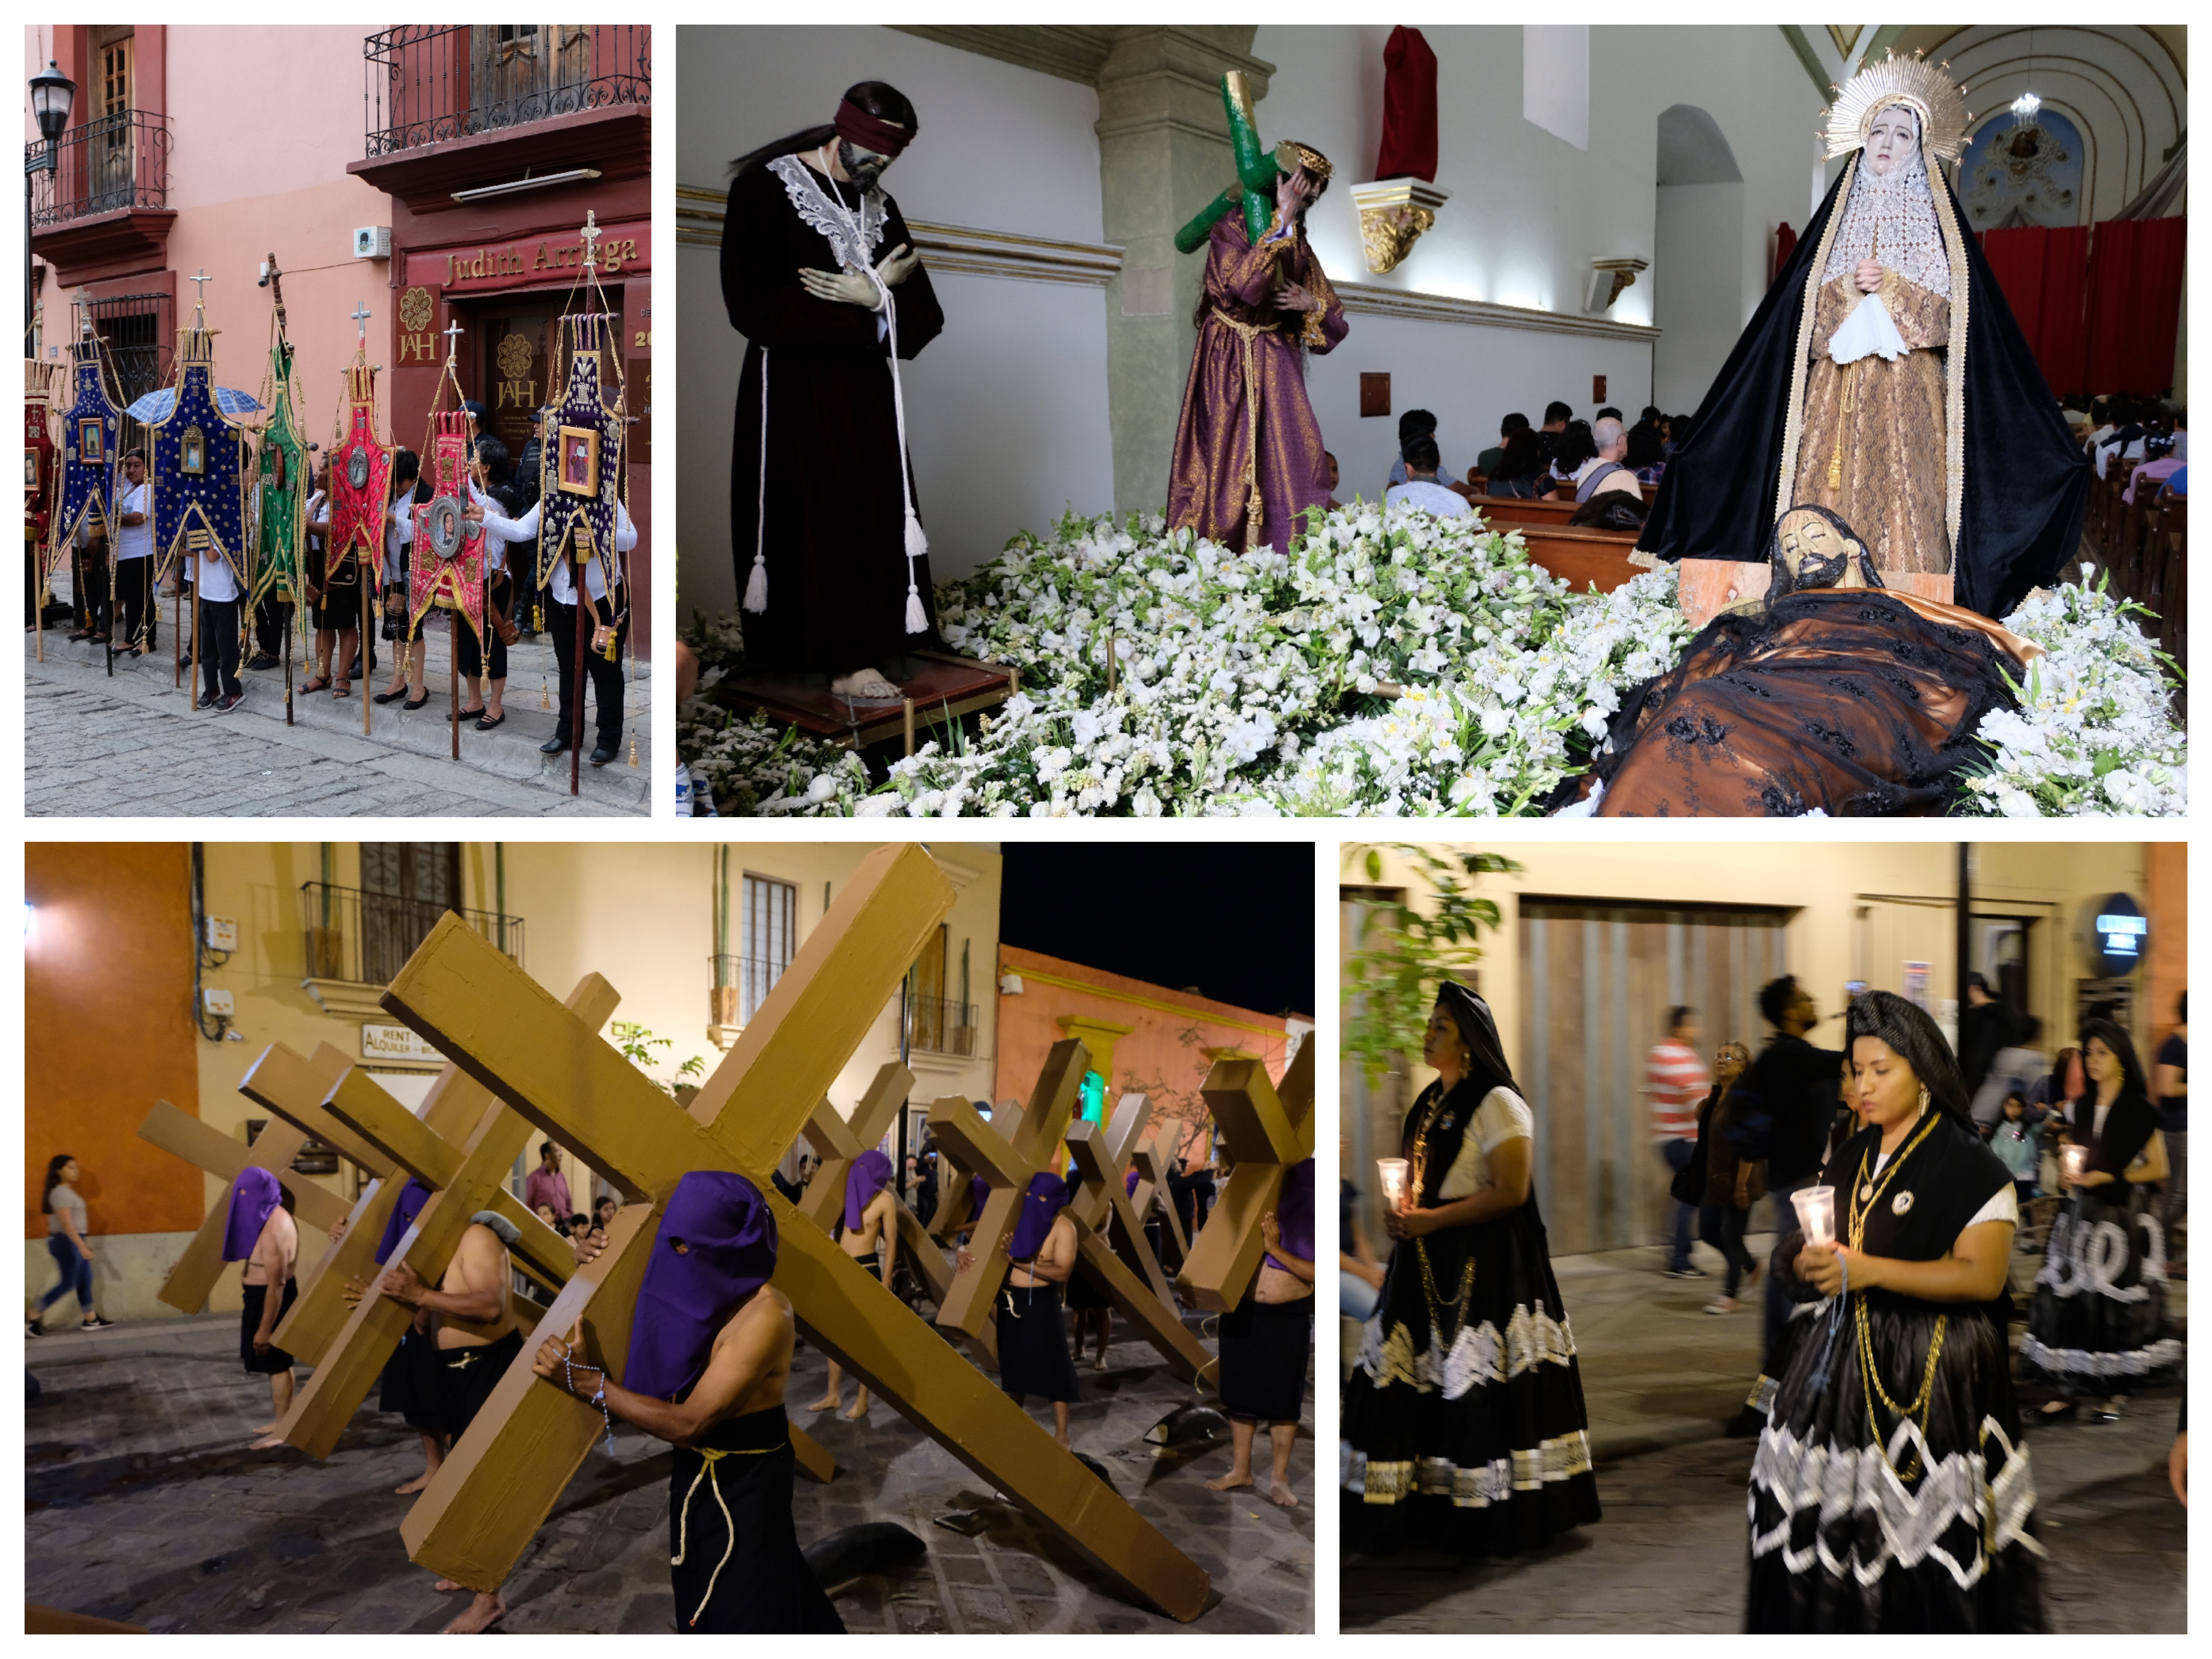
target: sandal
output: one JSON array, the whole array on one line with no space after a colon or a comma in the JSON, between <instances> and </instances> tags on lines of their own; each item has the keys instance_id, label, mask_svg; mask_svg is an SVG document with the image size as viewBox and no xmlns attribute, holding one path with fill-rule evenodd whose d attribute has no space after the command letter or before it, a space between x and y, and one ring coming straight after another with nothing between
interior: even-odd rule
<instances>
[{"instance_id":1,"label":"sandal","mask_svg":"<svg viewBox=\"0 0 2212 1659\"><path fill-rule=\"evenodd\" d=\"M486 712L483 705L473 708L464 707L459 710L459 717L465 720L472 720L482 716Z\"/></svg>"},{"instance_id":2,"label":"sandal","mask_svg":"<svg viewBox=\"0 0 2212 1659\"><path fill-rule=\"evenodd\" d=\"M301 695L311 695L318 693L331 686L332 680L326 675L311 676L300 688Z\"/></svg>"},{"instance_id":3,"label":"sandal","mask_svg":"<svg viewBox=\"0 0 2212 1659\"><path fill-rule=\"evenodd\" d=\"M496 717L480 718L476 723L476 729L483 732L489 732L495 729L504 722L506 716L503 709Z\"/></svg>"},{"instance_id":4,"label":"sandal","mask_svg":"<svg viewBox=\"0 0 2212 1659\"><path fill-rule=\"evenodd\" d=\"M333 699L345 699L350 696L349 684L348 681L341 679L335 682L332 688Z\"/></svg>"}]
</instances>

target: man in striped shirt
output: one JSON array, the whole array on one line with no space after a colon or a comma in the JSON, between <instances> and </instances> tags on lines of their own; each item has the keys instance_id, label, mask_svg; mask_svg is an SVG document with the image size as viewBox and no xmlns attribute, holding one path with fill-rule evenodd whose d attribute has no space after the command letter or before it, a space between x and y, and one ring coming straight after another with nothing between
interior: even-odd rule
<instances>
[{"instance_id":1,"label":"man in striped shirt","mask_svg":"<svg viewBox=\"0 0 2212 1659\"><path fill-rule=\"evenodd\" d=\"M1672 1178L1691 1163L1697 1139L1696 1111L1709 1087L1709 1079L1697 1051L1699 1033L1694 1008L1678 1006L1669 1010L1667 1038L1653 1047L1647 1061L1647 1089L1650 1097L1654 1138ZM1702 1276L1690 1261L1693 1205L1675 1201L1667 1277L1680 1279Z\"/></svg>"}]
</instances>

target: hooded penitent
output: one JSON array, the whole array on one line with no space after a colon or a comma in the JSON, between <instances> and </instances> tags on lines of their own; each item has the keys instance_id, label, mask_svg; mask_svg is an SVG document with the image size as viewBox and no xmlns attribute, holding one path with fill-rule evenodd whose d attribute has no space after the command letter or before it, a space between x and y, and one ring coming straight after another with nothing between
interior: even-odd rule
<instances>
[{"instance_id":1,"label":"hooded penitent","mask_svg":"<svg viewBox=\"0 0 2212 1659\"><path fill-rule=\"evenodd\" d=\"M1823 281L1849 268L1862 242L1884 265L1947 300L1952 321L1943 369L1946 453L1940 459L1955 604L1996 618L2008 613L2032 586L2053 580L2075 549L2086 503L2088 467L1973 235L1960 230L1964 217L1942 161L1957 157L1965 112L1956 88L1933 65L1900 58L1869 68L1844 88L1828 123L1828 154L1845 160L1824 201L1708 389L1690 438L1674 450L1637 549L1655 562L1703 557L1755 562L1793 488L1810 315ZM1902 104L1914 114L1922 146L1887 183L1861 168L1866 128L1882 109Z\"/></svg>"},{"instance_id":2,"label":"hooded penitent","mask_svg":"<svg viewBox=\"0 0 2212 1659\"><path fill-rule=\"evenodd\" d=\"M1016 1261L1033 1261L1042 1249L1058 1215L1069 1200L1068 1185L1061 1177L1046 1171L1032 1176L1021 1204L1009 1253Z\"/></svg>"},{"instance_id":3,"label":"hooded penitent","mask_svg":"<svg viewBox=\"0 0 2212 1659\"><path fill-rule=\"evenodd\" d=\"M703 1372L714 1338L738 1307L774 1275L779 1237L771 1210L757 1188L742 1176L721 1171L694 1171L683 1176L669 1200L654 1241L635 1308L623 1387L649 1397L671 1400L690 1388Z\"/></svg>"},{"instance_id":4,"label":"hooded penitent","mask_svg":"<svg viewBox=\"0 0 2212 1659\"><path fill-rule=\"evenodd\" d=\"M844 1197L843 1225L848 1233L860 1230L867 1205L891 1182L892 1168L889 1157L879 1150L870 1149L855 1158L848 1171Z\"/></svg>"},{"instance_id":5,"label":"hooded penitent","mask_svg":"<svg viewBox=\"0 0 2212 1659\"><path fill-rule=\"evenodd\" d=\"M375 1260L379 1265L386 1264L406 1231L414 1223L433 1191L418 1178L410 1178L404 1188L376 1250Z\"/></svg>"},{"instance_id":6,"label":"hooded penitent","mask_svg":"<svg viewBox=\"0 0 2212 1659\"><path fill-rule=\"evenodd\" d=\"M222 1249L223 1261L242 1261L250 1256L265 1224L282 1200L276 1176L264 1168L250 1168L240 1174L234 1185Z\"/></svg>"}]
</instances>

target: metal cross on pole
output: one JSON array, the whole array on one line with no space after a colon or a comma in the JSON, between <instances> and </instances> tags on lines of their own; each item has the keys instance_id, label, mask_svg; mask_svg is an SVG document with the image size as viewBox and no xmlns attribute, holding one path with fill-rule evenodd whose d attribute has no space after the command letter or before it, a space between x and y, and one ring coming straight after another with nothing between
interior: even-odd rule
<instances>
[{"instance_id":1,"label":"metal cross on pole","mask_svg":"<svg viewBox=\"0 0 2212 1659\"><path fill-rule=\"evenodd\" d=\"M196 308L204 314L204 283L208 281L215 279L205 275L203 265L199 273L187 279L194 282L198 287L196 301Z\"/></svg>"},{"instance_id":2,"label":"metal cross on pole","mask_svg":"<svg viewBox=\"0 0 2212 1659\"><path fill-rule=\"evenodd\" d=\"M1128 1592L1179 1620L1196 1618L1210 1592L1207 1576L933 1333L906 1316L887 1289L789 1206L767 1176L872 1026L917 951L952 905L953 887L920 845L903 842L876 849L862 864L688 1110L678 1106L457 916L442 920L392 982L383 1004L546 1132L556 1133L639 1202L618 1213L606 1252L578 1272L538 1328L539 1337L582 1326L591 1362L623 1375L636 1297L663 1206L687 1172L713 1170L741 1173L757 1185L778 1223L781 1248L774 1282L790 1299L803 1334L946 1449ZM402 1526L411 1559L472 1588L502 1583L603 1428L599 1413L563 1390L543 1384L519 1357Z\"/></svg>"},{"instance_id":3,"label":"metal cross on pole","mask_svg":"<svg viewBox=\"0 0 2212 1659\"><path fill-rule=\"evenodd\" d=\"M449 325L447 329L442 331L449 339L449 362L457 357L458 340L465 331L456 319Z\"/></svg>"},{"instance_id":4,"label":"metal cross on pole","mask_svg":"<svg viewBox=\"0 0 2212 1659\"><path fill-rule=\"evenodd\" d=\"M597 269L596 242L604 233L596 225L594 211L587 209L586 224L580 233L584 243L583 269L592 271Z\"/></svg>"},{"instance_id":5,"label":"metal cross on pole","mask_svg":"<svg viewBox=\"0 0 2212 1659\"><path fill-rule=\"evenodd\" d=\"M350 315L356 323L359 340L365 347L367 322L373 314L363 301L357 301L356 310Z\"/></svg>"}]
</instances>

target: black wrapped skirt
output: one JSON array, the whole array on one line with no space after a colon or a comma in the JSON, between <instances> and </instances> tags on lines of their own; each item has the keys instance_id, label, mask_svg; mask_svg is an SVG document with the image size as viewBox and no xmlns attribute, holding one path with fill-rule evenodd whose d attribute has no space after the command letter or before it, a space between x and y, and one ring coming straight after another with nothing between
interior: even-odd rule
<instances>
[{"instance_id":1,"label":"black wrapped skirt","mask_svg":"<svg viewBox=\"0 0 2212 1659\"><path fill-rule=\"evenodd\" d=\"M1312 1342L1313 1296L1273 1304L1259 1302L1255 1291L1219 1322L1220 1407L1232 1419L1257 1423L1297 1422L1303 1415Z\"/></svg>"},{"instance_id":2,"label":"black wrapped skirt","mask_svg":"<svg viewBox=\"0 0 2212 1659\"><path fill-rule=\"evenodd\" d=\"M2053 1221L2021 1352L2022 1374L2062 1398L2101 1398L2172 1379L2180 1367L2184 1348L2166 1319L2165 1240L2151 1192L2142 1185L2075 1189Z\"/></svg>"},{"instance_id":3,"label":"black wrapped skirt","mask_svg":"<svg viewBox=\"0 0 2212 1659\"><path fill-rule=\"evenodd\" d=\"M1078 1398L1077 1379L1064 1320L1060 1285L1046 1282L1030 1286L1015 1285L1011 1279L1000 1291L997 1310L997 1332L1000 1386L1010 1395L1041 1396L1048 1401L1073 1401Z\"/></svg>"},{"instance_id":4,"label":"black wrapped skirt","mask_svg":"<svg viewBox=\"0 0 2212 1659\"><path fill-rule=\"evenodd\" d=\"M295 1363L293 1355L274 1346L258 1354L253 1345L266 1304L268 1286L262 1285L244 1285L240 1332L240 1353L245 1370L249 1373L272 1374L289 1371ZM297 1281L288 1279L283 1288L278 1312L271 1328L281 1324L297 1299Z\"/></svg>"},{"instance_id":5,"label":"black wrapped skirt","mask_svg":"<svg viewBox=\"0 0 2212 1659\"><path fill-rule=\"evenodd\" d=\"M799 1551L793 1516L794 1464L786 1413L779 1405L714 1423L696 1446L672 1448L669 1499L671 1576L678 1632L713 1634L844 1633L842 1621Z\"/></svg>"}]
</instances>

